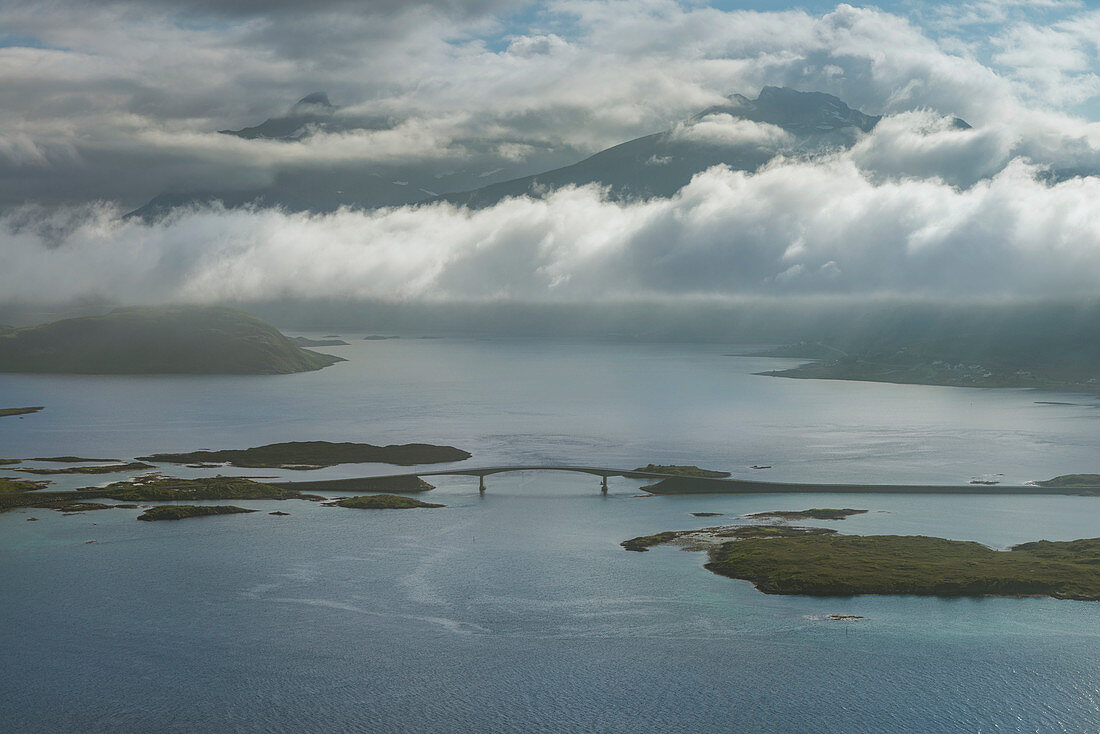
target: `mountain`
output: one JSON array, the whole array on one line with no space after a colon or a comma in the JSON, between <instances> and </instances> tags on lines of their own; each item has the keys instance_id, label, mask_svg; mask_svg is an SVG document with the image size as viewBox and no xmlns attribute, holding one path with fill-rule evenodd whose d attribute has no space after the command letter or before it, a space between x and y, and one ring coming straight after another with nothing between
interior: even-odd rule
<instances>
[{"instance_id":1,"label":"mountain","mask_svg":"<svg viewBox=\"0 0 1100 734\"><path fill-rule=\"evenodd\" d=\"M737 170L754 171L780 152L813 152L852 145L860 134L869 132L881 118L854 110L832 95L765 86L755 101L734 93L725 104L710 107L670 130L622 143L570 166L469 191L443 195L439 199L476 208L492 205L504 198L572 185L600 184L608 187L612 198L670 197L700 172L721 163ZM770 137L753 136L753 129L743 129L742 139L723 134L738 131L734 121L746 121L776 128L784 133Z\"/></svg>"},{"instance_id":2,"label":"mountain","mask_svg":"<svg viewBox=\"0 0 1100 734\"><path fill-rule=\"evenodd\" d=\"M299 100L284 116L270 118L259 125L238 130L221 130L220 133L250 139L297 140L309 132L310 126L323 127L332 120L336 110L324 92L314 92Z\"/></svg>"},{"instance_id":3,"label":"mountain","mask_svg":"<svg viewBox=\"0 0 1100 734\"><path fill-rule=\"evenodd\" d=\"M248 314L229 307L189 307L123 308L104 315L69 319L0 333L0 372L99 374L283 374L317 370L343 360L336 357L299 348L268 323Z\"/></svg>"},{"instance_id":4,"label":"mountain","mask_svg":"<svg viewBox=\"0 0 1100 734\"><path fill-rule=\"evenodd\" d=\"M607 187L612 198L671 196L696 174L720 163L738 170L754 171L780 153L799 155L852 146L859 136L872 130L880 119L851 108L833 95L765 86L755 100L736 94L665 131L621 143L574 164L519 178L500 177L503 170L484 172L438 172L422 166L299 166L280 170L270 185L255 189L163 194L129 215L150 219L163 215L175 207L218 200L229 208L248 205L277 206L293 211L331 211L343 206L374 208L441 200L473 207L489 206L509 196L534 195L568 185L600 184ZM352 129L322 92L302 98L283 116L271 118L257 126L220 132L248 139L271 139L294 145L316 133ZM360 129L383 128L388 122L376 120L356 122ZM497 181L482 187L483 180Z\"/></svg>"}]
</instances>

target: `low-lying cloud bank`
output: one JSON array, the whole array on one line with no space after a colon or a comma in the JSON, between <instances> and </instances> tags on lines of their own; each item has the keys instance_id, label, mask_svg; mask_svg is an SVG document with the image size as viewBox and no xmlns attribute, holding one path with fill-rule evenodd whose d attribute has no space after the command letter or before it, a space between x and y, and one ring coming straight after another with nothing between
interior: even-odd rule
<instances>
[{"instance_id":1,"label":"low-lying cloud bank","mask_svg":"<svg viewBox=\"0 0 1100 734\"><path fill-rule=\"evenodd\" d=\"M28 208L0 218L4 258L0 287L6 301L46 304L96 297L119 303L232 302L326 299L422 302L516 300L561 303L588 301L726 299L794 295L895 296L925 298L1034 298L1093 296L1100 270L1100 179L1083 177L1050 185L1036 168L1014 160L994 176L962 190L940 179L881 176L856 165L857 151L812 160L780 159L754 175L717 167L700 174L674 197L640 202L610 202L597 187L564 189L542 199L516 198L476 212L446 204L314 215L265 210L190 209L155 224L119 219L117 210L105 205L52 212L47 218Z\"/></svg>"}]
</instances>

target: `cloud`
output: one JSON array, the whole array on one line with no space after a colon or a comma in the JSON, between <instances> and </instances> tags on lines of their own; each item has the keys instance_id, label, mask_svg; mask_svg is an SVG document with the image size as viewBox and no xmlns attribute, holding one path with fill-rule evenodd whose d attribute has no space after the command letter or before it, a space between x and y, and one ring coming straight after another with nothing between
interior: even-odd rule
<instances>
[{"instance_id":1,"label":"cloud","mask_svg":"<svg viewBox=\"0 0 1100 734\"><path fill-rule=\"evenodd\" d=\"M830 92L870 113L928 110L962 117L979 127L1003 125L1024 153L1047 163L1065 158L1065 149L1092 156L1098 145L1096 127L1059 109L1096 93L1094 31L1099 15L1057 3L994 2L1006 25L988 36L1000 64L984 64L971 46L896 14L841 4L828 13L725 11L667 0L553 0L516 25L512 13L527 6L493 0L356 3L332 0L308 7L294 3L134 2L0 2L0 28L35 42L0 48L0 207L28 201L74 203L103 198L136 207L163 191L242 188L270 179L288 166L373 165L406 157L442 170L476 174L496 168L517 176L574 162L604 147L671 127L735 91L751 94L767 83ZM300 95L322 88L342 107L340 135L315 136L297 148L263 141L225 141L211 131L252 125L284 111ZM1062 20L1043 31L1026 13L1058 11Z\"/></svg>"},{"instance_id":2,"label":"cloud","mask_svg":"<svg viewBox=\"0 0 1100 734\"><path fill-rule=\"evenodd\" d=\"M721 113L708 115L679 124L672 129L672 140L727 146L752 145L768 148L778 148L793 141L793 137L779 126L736 118L729 114Z\"/></svg>"},{"instance_id":3,"label":"cloud","mask_svg":"<svg viewBox=\"0 0 1100 734\"><path fill-rule=\"evenodd\" d=\"M237 302L328 298L414 302L521 300L553 303L700 298L730 299L790 295L886 296L972 298L1064 297L1093 294L1100 267L1100 215L1093 204L1100 195L1100 179L1074 179L1051 185L1043 181L1035 168L1016 160L995 176L964 189L933 179L871 180L847 154L812 161L783 159L752 175L719 167L700 174L673 198L629 203L608 201L596 187L562 189L544 199L516 198L477 212L444 204L315 215L263 210L191 209L154 225L119 220L109 208L85 208L40 227L38 216L10 214L0 219L0 233L6 244L0 290L10 300L37 303L99 297L134 302Z\"/></svg>"}]
</instances>

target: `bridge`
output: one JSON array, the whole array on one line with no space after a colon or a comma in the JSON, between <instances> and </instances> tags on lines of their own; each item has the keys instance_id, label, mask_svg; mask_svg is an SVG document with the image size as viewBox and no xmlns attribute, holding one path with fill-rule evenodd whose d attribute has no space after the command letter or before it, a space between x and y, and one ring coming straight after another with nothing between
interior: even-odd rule
<instances>
[{"instance_id":1,"label":"bridge","mask_svg":"<svg viewBox=\"0 0 1100 734\"><path fill-rule=\"evenodd\" d=\"M608 478L614 476L658 480L681 477L680 475L652 472L599 467L560 465L514 465L426 471L349 479L279 482L270 482L275 486L290 488L301 491L318 490L322 491L326 489L336 491L360 489L366 490L372 484L409 481L431 476L470 476L479 478L479 492L486 492L485 477L492 475L509 472L544 471L558 471L588 474L601 477L601 492L606 494L608 490ZM720 472L727 478L728 473Z\"/></svg>"},{"instance_id":2,"label":"bridge","mask_svg":"<svg viewBox=\"0 0 1100 734\"><path fill-rule=\"evenodd\" d=\"M394 482L408 482L411 489L420 478L432 476L470 476L479 478L479 492L486 492L486 476L509 472L542 471L561 471L587 474L601 477L600 492L608 493L608 478L614 476L655 480L659 483L644 489L656 494L847 493L980 494L993 495L1024 494L1061 495L1100 494L1100 487L1043 487L1035 485L986 485L980 484L946 485L845 484L772 482L729 478L728 474L721 477L695 477L673 474L599 467L562 465L514 465L474 468L460 468L345 479L312 481L270 482L276 486L302 491L403 491L392 486Z\"/></svg>"}]
</instances>

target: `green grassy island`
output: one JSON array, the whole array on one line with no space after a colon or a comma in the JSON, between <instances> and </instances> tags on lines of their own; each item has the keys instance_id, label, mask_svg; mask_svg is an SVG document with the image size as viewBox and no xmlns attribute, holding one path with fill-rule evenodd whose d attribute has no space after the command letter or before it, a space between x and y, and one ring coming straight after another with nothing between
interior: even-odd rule
<instances>
[{"instance_id":1,"label":"green grassy island","mask_svg":"<svg viewBox=\"0 0 1100 734\"><path fill-rule=\"evenodd\" d=\"M461 461L471 457L470 453L454 447L425 444L411 444L380 446L357 443L335 443L324 441L306 441L277 443L252 448L182 453L162 453L138 458L143 461L185 464L217 462L245 468L294 468L311 469L347 463L383 463L403 466Z\"/></svg>"},{"instance_id":2,"label":"green grassy island","mask_svg":"<svg viewBox=\"0 0 1100 734\"><path fill-rule=\"evenodd\" d=\"M624 541L621 545L628 550L645 550L657 544L675 543L688 549L707 551L710 560L704 566L716 574L752 582L760 591L773 594L799 594L817 596L846 596L867 594L959 596L1042 596L1078 600L1100 600L1100 538L1060 542L1044 541L1025 543L1000 552L978 543L923 536L842 536L829 529L780 526L736 526L688 531L671 531Z\"/></svg>"},{"instance_id":3,"label":"green grassy island","mask_svg":"<svg viewBox=\"0 0 1100 734\"><path fill-rule=\"evenodd\" d=\"M15 479L4 477L0 477L0 495L9 494L17 494L30 492L42 489L48 486L50 482L46 481L38 481Z\"/></svg>"},{"instance_id":4,"label":"green grassy island","mask_svg":"<svg viewBox=\"0 0 1100 734\"><path fill-rule=\"evenodd\" d=\"M445 506L441 504L426 503L414 498L385 494L358 496L343 499L330 503L336 506L359 509L401 509L424 508L439 508Z\"/></svg>"},{"instance_id":5,"label":"green grassy island","mask_svg":"<svg viewBox=\"0 0 1100 734\"><path fill-rule=\"evenodd\" d=\"M133 308L118 309L104 315L69 319L0 333L0 372L106 374L283 374L317 370L343 360L338 357L305 350L294 344L271 325L244 312L230 308L188 306L184 307Z\"/></svg>"},{"instance_id":6,"label":"green grassy island","mask_svg":"<svg viewBox=\"0 0 1100 734\"><path fill-rule=\"evenodd\" d=\"M842 509L832 509L813 508L801 511L779 511L756 513L744 516L749 519L776 519L785 521L790 520L804 520L808 519L823 520L840 520L853 515L867 513L867 510L846 508Z\"/></svg>"},{"instance_id":7,"label":"green grassy island","mask_svg":"<svg viewBox=\"0 0 1100 734\"><path fill-rule=\"evenodd\" d=\"M130 462L121 464L85 466L73 466L61 468L24 468L16 470L21 472L42 475L81 474L106 474L155 468L151 465L140 462Z\"/></svg>"},{"instance_id":8,"label":"green grassy island","mask_svg":"<svg viewBox=\"0 0 1100 734\"><path fill-rule=\"evenodd\" d=\"M143 521L154 521L175 520L196 517L257 512L257 510L248 509L227 505L208 505L204 506L186 505L165 505L148 509L136 519Z\"/></svg>"},{"instance_id":9,"label":"green grassy island","mask_svg":"<svg viewBox=\"0 0 1100 734\"><path fill-rule=\"evenodd\" d=\"M32 407L10 408L0 408L0 417L11 416L16 416L30 414L38 412L44 409L44 406L30 406Z\"/></svg>"},{"instance_id":10,"label":"green grassy island","mask_svg":"<svg viewBox=\"0 0 1100 734\"><path fill-rule=\"evenodd\" d=\"M683 531L667 531L648 536L642 536L624 541L620 544L625 550L644 552L651 547L674 542L690 550L702 550L712 547L729 539L743 539L754 538L769 539L773 538L832 534L837 531L826 528L816 528L764 525L736 525L738 526L708 528Z\"/></svg>"},{"instance_id":11,"label":"green grassy island","mask_svg":"<svg viewBox=\"0 0 1100 734\"><path fill-rule=\"evenodd\" d=\"M1100 489L1100 474L1070 474L1056 477L1049 480L1035 482L1036 485L1041 487L1070 488Z\"/></svg>"},{"instance_id":12,"label":"green grassy island","mask_svg":"<svg viewBox=\"0 0 1100 734\"><path fill-rule=\"evenodd\" d=\"M634 470L635 472L652 474L662 474L686 477L709 478L722 478L729 477L730 473L726 472L702 469L696 466L690 465L660 465L651 463L644 467L639 467Z\"/></svg>"}]
</instances>

